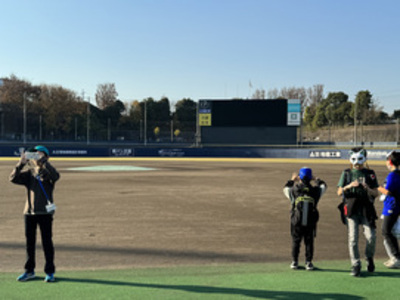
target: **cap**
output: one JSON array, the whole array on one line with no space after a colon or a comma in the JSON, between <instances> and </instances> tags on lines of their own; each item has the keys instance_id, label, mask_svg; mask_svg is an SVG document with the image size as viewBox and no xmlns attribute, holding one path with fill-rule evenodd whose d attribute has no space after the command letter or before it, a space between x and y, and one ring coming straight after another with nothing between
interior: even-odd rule
<instances>
[{"instance_id":1,"label":"cap","mask_svg":"<svg viewBox=\"0 0 400 300\"><path fill-rule=\"evenodd\" d=\"M38 151L42 152L46 154L46 156L49 156L49 151L46 147L41 145L38 145L33 148L37 151Z\"/></svg>"},{"instance_id":2,"label":"cap","mask_svg":"<svg viewBox=\"0 0 400 300\"><path fill-rule=\"evenodd\" d=\"M307 167L304 167L300 169L299 174L300 179L304 181L311 181L313 174L312 176L312 171L311 169Z\"/></svg>"}]
</instances>

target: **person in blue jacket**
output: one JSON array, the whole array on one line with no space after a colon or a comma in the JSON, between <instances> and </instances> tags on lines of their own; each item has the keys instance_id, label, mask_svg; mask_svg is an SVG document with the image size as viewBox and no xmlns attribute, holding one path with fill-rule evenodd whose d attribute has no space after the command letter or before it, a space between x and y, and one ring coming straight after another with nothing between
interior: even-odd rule
<instances>
[{"instance_id":1,"label":"person in blue jacket","mask_svg":"<svg viewBox=\"0 0 400 300\"><path fill-rule=\"evenodd\" d=\"M384 247L390 259L384 263L385 266L392 269L400 268L400 255L398 242L396 237L393 235L392 230L400 214L400 172L399 168L400 164L400 152L393 151L387 155L386 166L390 172L386 178L384 185L379 187L378 191L382 193L383 205L383 209L382 214L383 218L382 229L382 233L384 240Z\"/></svg>"}]
</instances>

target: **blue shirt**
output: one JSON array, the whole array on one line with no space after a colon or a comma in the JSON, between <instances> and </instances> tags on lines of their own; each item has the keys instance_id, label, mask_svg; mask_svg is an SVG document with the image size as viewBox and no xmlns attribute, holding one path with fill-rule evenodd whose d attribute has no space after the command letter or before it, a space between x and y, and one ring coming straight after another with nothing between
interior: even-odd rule
<instances>
[{"instance_id":1,"label":"blue shirt","mask_svg":"<svg viewBox=\"0 0 400 300\"><path fill-rule=\"evenodd\" d=\"M399 203L396 203L396 200L393 194L400 195L400 172L396 171L389 173L385 181L385 189L386 189L392 194L386 196L384 201L383 204L384 204L382 214L385 216L389 216L393 214L399 214L400 212L400 207Z\"/></svg>"}]
</instances>

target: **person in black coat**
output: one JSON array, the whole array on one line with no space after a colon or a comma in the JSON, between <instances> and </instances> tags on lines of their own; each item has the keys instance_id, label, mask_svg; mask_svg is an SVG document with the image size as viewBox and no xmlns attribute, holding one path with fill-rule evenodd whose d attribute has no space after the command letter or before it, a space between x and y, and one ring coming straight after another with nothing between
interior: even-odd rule
<instances>
[{"instance_id":1,"label":"person in black coat","mask_svg":"<svg viewBox=\"0 0 400 300\"><path fill-rule=\"evenodd\" d=\"M312 262L314 251L314 239L316 235L316 227L319 217L317 206L320 199L327 189L326 183L322 180L318 178L314 178L310 168L305 167L300 169L299 173L294 173L291 179L286 184L283 191L285 195L291 202L291 225L292 247L292 258L291 269L298 269L298 260L300 249L301 240L304 239L306 261L305 266L306 270L313 270L314 266Z\"/></svg>"}]
</instances>

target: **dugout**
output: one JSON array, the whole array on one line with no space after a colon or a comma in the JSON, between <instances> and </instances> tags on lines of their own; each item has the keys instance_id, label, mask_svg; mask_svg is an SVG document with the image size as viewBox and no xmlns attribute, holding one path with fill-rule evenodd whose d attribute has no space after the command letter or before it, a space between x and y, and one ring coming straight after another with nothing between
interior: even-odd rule
<instances>
[{"instance_id":1,"label":"dugout","mask_svg":"<svg viewBox=\"0 0 400 300\"><path fill-rule=\"evenodd\" d=\"M300 100L294 100L280 99L278 100L199 100L198 107L198 128L197 128L200 144L207 144L273 145L293 145L297 144L297 128L300 124L301 107Z\"/></svg>"}]
</instances>

